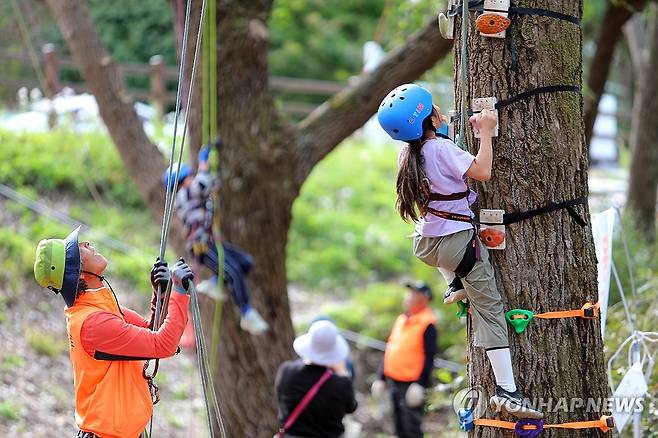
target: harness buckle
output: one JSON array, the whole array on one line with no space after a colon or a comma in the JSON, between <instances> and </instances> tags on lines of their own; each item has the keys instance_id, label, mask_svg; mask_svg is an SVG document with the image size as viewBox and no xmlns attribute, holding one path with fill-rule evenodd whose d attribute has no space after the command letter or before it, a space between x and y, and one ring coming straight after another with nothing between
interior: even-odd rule
<instances>
[{"instance_id":1,"label":"harness buckle","mask_svg":"<svg viewBox=\"0 0 658 438\"><path fill-rule=\"evenodd\" d=\"M581 309L582 309L583 313L582 318L587 319L593 319L598 317L599 315L599 309L597 305L589 303L585 303Z\"/></svg>"}]
</instances>

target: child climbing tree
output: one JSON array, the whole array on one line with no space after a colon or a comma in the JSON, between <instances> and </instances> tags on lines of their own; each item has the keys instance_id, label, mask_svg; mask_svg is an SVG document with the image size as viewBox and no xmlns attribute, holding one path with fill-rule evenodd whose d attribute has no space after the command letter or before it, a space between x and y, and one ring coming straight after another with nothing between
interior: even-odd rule
<instances>
[{"instance_id":1,"label":"child climbing tree","mask_svg":"<svg viewBox=\"0 0 658 438\"><path fill-rule=\"evenodd\" d=\"M588 194L587 177L588 156L583 129L582 96L578 89L582 82L582 35L578 19L582 14L583 0L538 0L518 2L521 7L536 8L535 12L510 14L511 24L506 39L482 37L475 26L475 20L483 12L470 11L467 47L467 82L462 89L461 14L455 16L455 68L456 102L466 93L467 107L471 109L471 99L494 96L498 99L499 133L493 144L493 169L491 181L476 184L479 208L504 209L506 213L529 211L553 203L575 200L573 205L507 225L506 249L491 251L498 286L508 309L528 309L535 313L579 309L586 303L597 302L596 263L587 203L576 203ZM569 318L533 319L521 334L509 329L515 374L521 376L522 392L530 399L552 404L540 404L547 424L599 419L608 409L604 402L600 409L586 408L588 398L599 404L608 395L603 361L603 348L599 319ZM484 387L488 400L493 388L493 376L483 350L468 347L468 372L470 385ZM578 431L547 429L544 436L599 436L599 429L586 429ZM487 437L508 436L509 432L493 427L475 427L470 436ZM469 128L466 142L471 153L476 153L478 144ZM566 398L567 408L556 406L560 398ZM489 408L484 417L498 418ZM501 105L500 103L516 96L520 99ZM539 9L560 13L546 15ZM534 90L530 95L517 95Z\"/></svg>"}]
</instances>

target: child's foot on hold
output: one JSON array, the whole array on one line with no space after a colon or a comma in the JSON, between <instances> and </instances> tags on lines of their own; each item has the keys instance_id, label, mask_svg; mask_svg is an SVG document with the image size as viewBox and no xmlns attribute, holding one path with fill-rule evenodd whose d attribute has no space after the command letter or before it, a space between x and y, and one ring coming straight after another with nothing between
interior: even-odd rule
<instances>
[{"instance_id":1,"label":"child's foot on hold","mask_svg":"<svg viewBox=\"0 0 658 438\"><path fill-rule=\"evenodd\" d=\"M460 278L456 276L450 284L444 295L444 304L449 304L464 300L467 298L466 290L464 288Z\"/></svg>"},{"instance_id":2,"label":"child's foot on hold","mask_svg":"<svg viewBox=\"0 0 658 438\"><path fill-rule=\"evenodd\" d=\"M240 327L244 330L248 332L253 335L257 335L261 334L269 329L269 326L265 320L261 316L256 309L249 307L242 315L240 322Z\"/></svg>"},{"instance_id":3,"label":"child's foot on hold","mask_svg":"<svg viewBox=\"0 0 658 438\"><path fill-rule=\"evenodd\" d=\"M501 387L496 385L495 395L490 398L490 407L496 412L505 412L518 418L543 419L543 413L532 406L524 397L518 388L513 393L505 390Z\"/></svg>"},{"instance_id":4,"label":"child's foot on hold","mask_svg":"<svg viewBox=\"0 0 658 438\"><path fill-rule=\"evenodd\" d=\"M222 292L218 286L216 277L215 277L201 281L197 284L196 288L198 292L208 296L215 300L226 301L226 296Z\"/></svg>"}]
</instances>

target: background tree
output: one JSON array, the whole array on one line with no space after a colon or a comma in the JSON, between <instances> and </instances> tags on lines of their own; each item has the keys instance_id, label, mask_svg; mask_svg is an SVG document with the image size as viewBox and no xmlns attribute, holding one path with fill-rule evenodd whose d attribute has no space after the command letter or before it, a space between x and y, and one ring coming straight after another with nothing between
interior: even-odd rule
<instances>
[{"instance_id":1,"label":"background tree","mask_svg":"<svg viewBox=\"0 0 658 438\"><path fill-rule=\"evenodd\" d=\"M656 208L658 185L658 98L658 84L653 75L658 67L658 9L655 4L650 7L646 17L638 16L629 23L626 32L633 63L635 89L633 102L631 136L631 146L632 154L628 192L628 207L642 234L651 242L656 239Z\"/></svg>"},{"instance_id":2,"label":"background tree","mask_svg":"<svg viewBox=\"0 0 658 438\"><path fill-rule=\"evenodd\" d=\"M589 66L589 70L587 78L584 102L584 116L586 145L590 143L600 100L605 88L617 44L622 34L623 26L634 14L644 8L648 0L638 0L624 1L608 0L606 8L598 28L598 36L595 42L595 51Z\"/></svg>"},{"instance_id":3,"label":"background tree","mask_svg":"<svg viewBox=\"0 0 658 438\"><path fill-rule=\"evenodd\" d=\"M508 212L525 211L545 205L549 201L560 202L588 195L587 178L588 155L583 132L582 97L575 93L554 93L535 96L499 110L500 133L494 142L493 176L490 182L476 184L480 208L500 208ZM540 312L580 308L586 301L597 301L596 260L590 227L580 227L564 209L508 226L507 250L491 251L499 289L507 304L506 309L522 308ZM582 37L580 28L569 22L534 16L515 16L511 27L518 51L518 69L514 72L504 40L480 37L475 31L472 14L468 45L469 57L467 90L462 90L458 81L460 73L460 40L455 38L455 76L458 99L464 91L468 98L496 96L499 101L537 87L558 84L581 85ZM599 320L562 319L558 320L536 320L520 335L510 331L510 343L517 383L527 398L537 398L606 397L607 388L603 360L603 348ZM483 350L474 348L469 342L468 374L471 385L483 385L488 393L492 394L495 382ZM520 6L529 6L557 11L579 17L582 13L583 0L567 0L560 2L542 0L520 2ZM576 409L572 412L551 412L546 414L547 423L597 419L602 413ZM487 437L508 436L501 429L477 427L470 436ZM600 436L597 430L544 432L548 436ZM476 153L477 144L468 128L469 150ZM588 209L586 205L575 207L579 214L588 218Z\"/></svg>"},{"instance_id":4,"label":"background tree","mask_svg":"<svg viewBox=\"0 0 658 438\"><path fill-rule=\"evenodd\" d=\"M378 69L332 98L297 125L288 125L276 111L268 84L268 66L269 32L266 24L272 8L272 1L263 0L250 2L227 0L218 3L217 17L220 24L219 41L219 122L224 144L220 154L222 176L221 203L223 237L254 254L256 266L250 280L254 303L271 325L271 331L260 337L246 336L238 327L238 317L231 305L223 307L221 340L215 381L228 423L230 436L265 436L275 430L276 418L273 390L274 375L279 364L292 356L291 347L293 332L287 294L285 251L293 201L315 164L370 117L385 94L396 85L416 79L450 50L452 43L441 39L434 19L410 38L403 47L394 50ZM86 4L83 0L47 0L69 48L98 102L102 117L141 193L157 218L161 211L163 195L159 177L164 168L160 154L145 136L116 68L92 24Z\"/></svg>"}]
</instances>

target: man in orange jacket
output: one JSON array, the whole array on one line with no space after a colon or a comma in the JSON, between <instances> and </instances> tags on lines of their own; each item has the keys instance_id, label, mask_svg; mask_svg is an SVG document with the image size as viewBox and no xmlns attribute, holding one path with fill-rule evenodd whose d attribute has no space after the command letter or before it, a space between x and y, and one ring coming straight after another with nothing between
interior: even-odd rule
<instances>
[{"instance_id":1,"label":"man in orange jacket","mask_svg":"<svg viewBox=\"0 0 658 438\"><path fill-rule=\"evenodd\" d=\"M429 305L433 295L430 287L421 281L404 285L409 289L404 301L405 311L396 320L386 345L383 366L380 370L379 379L372 384L373 396L381 395L388 386L390 390L393 406L394 421L396 434L399 438L423 438L422 421L424 410L424 389L429 386L437 340L436 319Z\"/></svg>"},{"instance_id":2,"label":"man in orange jacket","mask_svg":"<svg viewBox=\"0 0 658 438\"><path fill-rule=\"evenodd\" d=\"M172 280L172 293L167 309L167 317L158 331L152 331L156 298L155 293L151 305L151 322L147 321L134 311L120 306L112 289L102 275L107 265L107 260L88 242L78 242L79 227L65 239L46 239L38 243L34 268L35 278L39 284L62 296L67 306L65 313L70 344L70 358L73 366L75 397L75 420L79 428L78 437L89 438L140 438L152 414L153 402L150 384L143 376L144 360L168 357L174 355L187 321L187 308L189 301L188 284L193 278L192 271L182 259L169 270L166 263L158 260L151 271L151 282L155 291L159 284L163 289Z\"/></svg>"}]
</instances>

